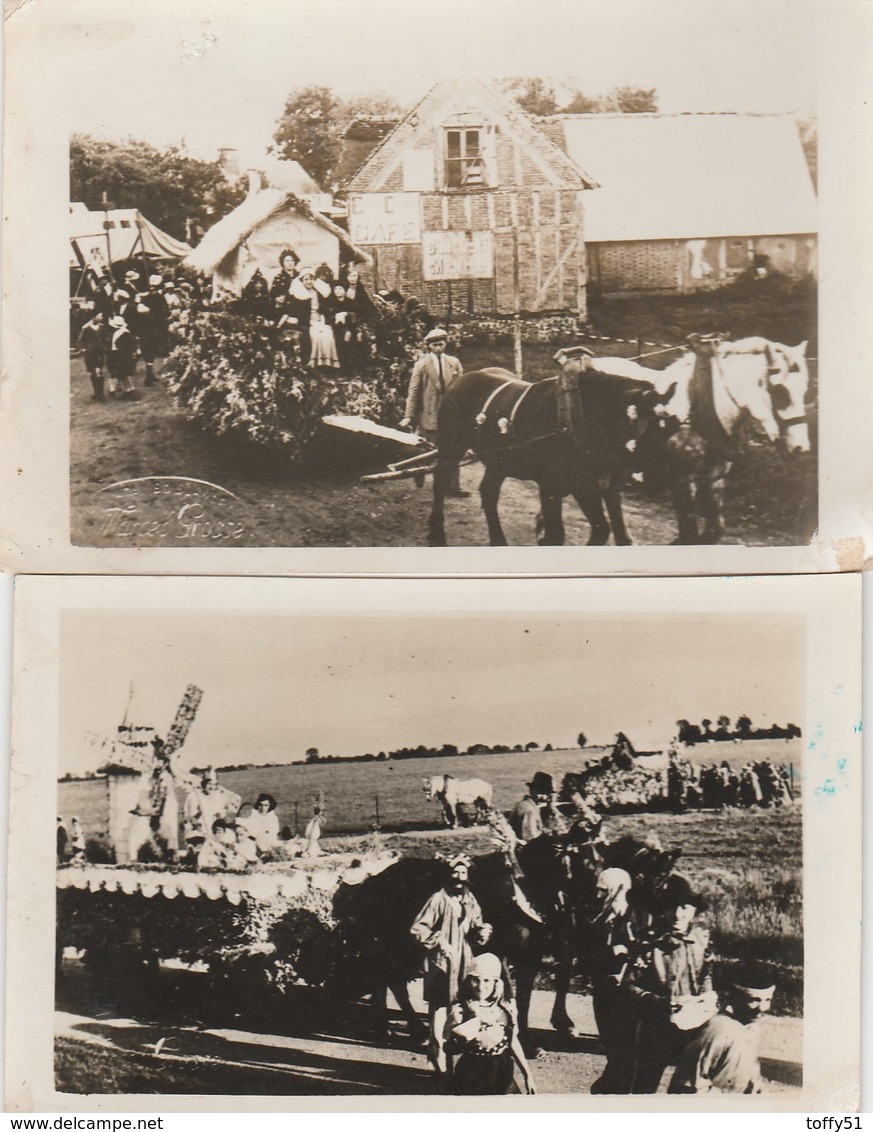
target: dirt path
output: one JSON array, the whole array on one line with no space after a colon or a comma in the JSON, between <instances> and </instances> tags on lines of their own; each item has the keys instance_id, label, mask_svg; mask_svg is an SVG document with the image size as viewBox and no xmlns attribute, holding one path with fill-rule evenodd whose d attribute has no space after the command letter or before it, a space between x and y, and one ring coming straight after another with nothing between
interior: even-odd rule
<instances>
[{"instance_id":1,"label":"dirt path","mask_svg":"<svg viewBox=\"0 0 873 1132\"><path fill-rule=\"evenodd\" d=\"M65 1011L57 1014L56 1036L64 1053L62 1090L72 1092L95 1090L93 1077L103 1059L107 1069L107 1080L116 1079L118 1057L129 1064L136 1058L139 1089L152 1075L173 1083L176 1069L181 1072L177 1082L159 1092L215 1093L212 1082L224 1082L224 1091L234 1087L227 1082L248 1081L242 1093L274 1095L426 1094L439 1092L423 1052L409 1048L401 1039L395 1045L378 1044L354 1032L354 1028L337 1028L328 1022L304 1036L254 1032L247 1028L176 1026L121 1017L100 1017ZM534 991L530 1021L543 1051L533 1062L534 1080L540 1094L587 1094L604 1065L589 997L570 995L569 1009L579 1031L569 1046L547 1026L553 997L546 992ZM759 1044L768 1091L791 1092L801 1085L802 1024L798 1019L764 1018L760 1024ZM413 1003L419 1011L425 1010L419 986L413 986ZM666 1092L670 1074L666 1073L660 1091Z\"/></svg>"},{"instance_id":2,"label":"dirt path","mask_svg":"<svg viewBox=\"0 0 873 1132\"><path fill-rule=\"evenodd\" d=\"M430 497L429 484L418 490L410 480L373 484L361 484L358 473L333 469L302 473L258 466L211 439L185 420L162 385L140 391L139 401L94 403L81 359L75 356L71 363L71 506L73 543L92 546L126 546L130 545L328 547L425 546ZM624 499L627 528L635 545L669 544L675 536L675 521L666 492L651 496L629 492ZM203 480L232 492L236 498L211 493L206 512L190 509L179 516L186 499L142 489L137 497L99 490L122 481L146 476L185 477ZM479 464L462 468L462 484L471 497L447 501L446 528L451 545L487 546L487 530L478 499ZM533 484L507 480L502 493L501 516L509 545L533 545L538 496ZM727 542L772 545L791 544L793 536L760 519L755 499L739 493L729 502ZM568 502L564 507L567 545L585 545L589 528L575 506Z\"/></svg>"}]
</instances>

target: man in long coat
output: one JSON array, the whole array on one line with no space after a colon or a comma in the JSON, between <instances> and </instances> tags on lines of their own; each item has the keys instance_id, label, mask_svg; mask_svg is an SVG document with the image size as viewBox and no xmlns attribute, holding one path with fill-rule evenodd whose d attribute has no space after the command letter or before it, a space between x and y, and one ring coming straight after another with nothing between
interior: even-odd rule
<instances>
[{"instance_id":1,"label":"man in long coat","mask_svg":"<svg viewBox=\"0 0 873 1132\"><path fill-rule=\"evenodd\" d=\"M491 925L485 923L478 902L467 884L471 859L462 852L447 859L450 875L446 884L428 899L410 927L411 935L425 947L427 953L425 966L424 989L429 1008L430 1058L438 1073L446 1073L445 1030L449 1007L459 1000L460 988L472 962L471 936L477 945L483 946L491 936Z\"/></svg>"},{"instance_id":2,"label":"man in long coat","mask_svg":"<svg viewBox=\"0 0 873 1132\"><path fill-rule=\"evenodd\" d=\"M457 358L447 354L447 331L436 326L423 339L429 351L415 363L410 380L404 418L400 423L401 428L411 427L427 440L436 445L440 406L448 389L463 373L461 362ZM447 491L449 495L463 498L470 494L460 489L459 470L455 467Z\"/></svg>"}]
</instances>

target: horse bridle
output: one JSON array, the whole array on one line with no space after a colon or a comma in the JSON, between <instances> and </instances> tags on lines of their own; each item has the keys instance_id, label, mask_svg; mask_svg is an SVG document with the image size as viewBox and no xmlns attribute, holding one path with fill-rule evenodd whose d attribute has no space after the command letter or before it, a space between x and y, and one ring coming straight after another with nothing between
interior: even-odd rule
<instances>
[{"instance_id":1,"label":"horse bridle","mask_svg":"<svg viewBox=\"0 0 873 1132\"><path fill-rule=\"evenodd\" d=\"M771 408L780 433L780 437L784 437L790 428L796 425L808 423L808 417L806 413L791 417L783 417L774 402L774 386L773 377L782 372L780 367L768 365L766 374L767 380L767 391L770 398ZM746 411L745 407L739 403L732 393L722 374L721 379L722 388L740 413ZM713 351L712 362L716 364L721 375L720 359L717 354ZM799 373L799 366L789 363L789 373Z\"/></svg>"},{"instance_id":2,"label":"horse bridle","mask_svg":"<svg viewBox=\"0 0 873 1132\"><path fill-rule=\"evenodd\" d=\"M774 399L774 383L771 378L782 371L777 367L768 366L767 373L767 386L770 397L774 415L780 430L780 434L784 435L791 427L808 423L808 414L804 413L791 417L783 417L775 406ZM789 373L800 373L798 366L789 363Z\"/></svg>"}]
</instances>

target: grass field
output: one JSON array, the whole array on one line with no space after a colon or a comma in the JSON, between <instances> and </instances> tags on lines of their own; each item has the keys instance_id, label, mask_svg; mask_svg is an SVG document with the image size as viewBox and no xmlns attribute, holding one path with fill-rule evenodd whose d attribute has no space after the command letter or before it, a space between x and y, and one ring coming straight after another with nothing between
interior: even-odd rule
<instances>
[{"instance_id":1,"label":"grass field","mask_svg":"<svg viewBox=\"0 0 873 1132\"><path fill-rule=\"evenodd\" d=\"M376 822L377 804L381 827L387 831L441 827L441 807L424 796L423 777L449 773L460 779L482 778L494 787L494 806L507 811L523 794L535 770L550 773L558 786L564 773L581 770L588 760L601 758L606 748L586 748L445 758L301 764L219 772L221 783L252 803L262 790L277 798L280 824L301 832L310 815L313 801L322 791L328 811L327 834L351 834L368 832ZM691 750L690 757L701 763L726 761L740 765L751 760L767 758L774 762L793 766L797 778L801 764L801 741L767 740L699 745ZM59 783L59 814L67 821L76 814L90 837L109 828L105 785L100 781Z\"/></svg>"}]
</instances>

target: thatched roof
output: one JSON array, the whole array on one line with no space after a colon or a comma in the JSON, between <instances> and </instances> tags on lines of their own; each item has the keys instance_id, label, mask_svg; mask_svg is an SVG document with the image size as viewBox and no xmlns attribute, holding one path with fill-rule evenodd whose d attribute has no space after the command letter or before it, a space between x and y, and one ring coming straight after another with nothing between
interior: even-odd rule
<instances>
[{"instance_id":1,"label":"thatched roof","mask_svg":"<svg viewBox=\"0 0 873 1132\"><path fill-rule=\"evenodd\" d=\"M303 199L291 191L280 189L263 189L248 196L239 206L208 230L200 243L186 258L184 262L203 274L213 273L226 257L243 243L259 226L276 213L290 208L335 236L346 251L356 261L370 264L370 257L350 241L347 233L322 214L317 212Z\"/></svg>"}]
</instances>

